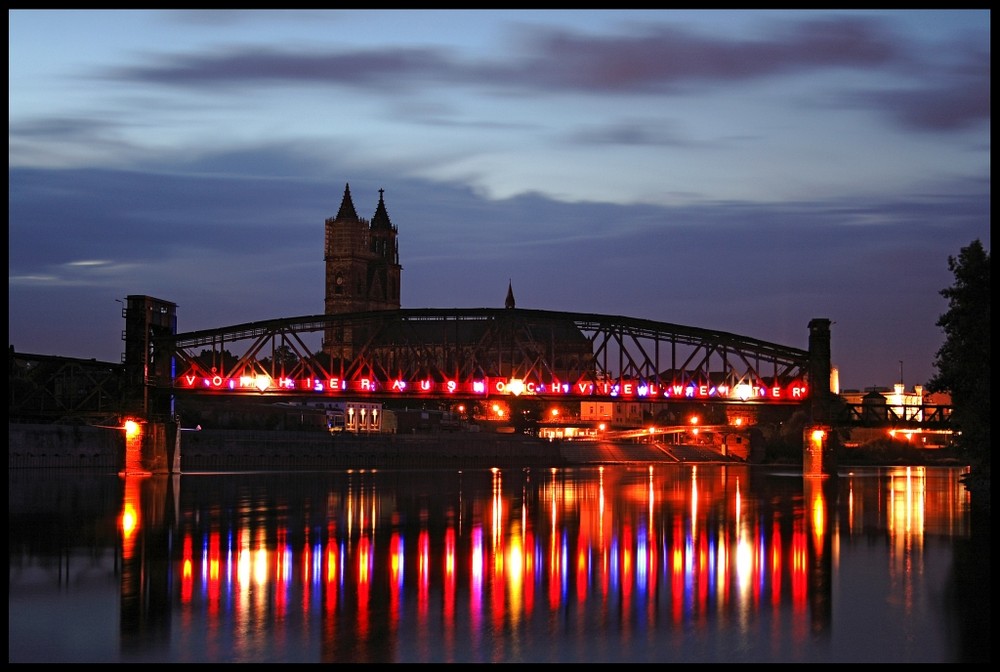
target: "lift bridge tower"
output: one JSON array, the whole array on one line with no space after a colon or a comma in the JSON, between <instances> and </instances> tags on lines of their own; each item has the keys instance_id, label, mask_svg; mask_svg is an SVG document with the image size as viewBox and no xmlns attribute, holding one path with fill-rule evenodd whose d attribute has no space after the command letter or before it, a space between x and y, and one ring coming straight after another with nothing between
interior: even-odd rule
<instances>
[{"instance_id":1,"label":"lift bridge tower","mask_svg":"<svg viewBox=\"0 0 1000 672\"><path fill-rule=\"evenodd\" d=\"M174 336L177 332L176 304L145 295L128 295L123 311L125 329L122 335L125 346L123 357L124 379L124 413L142 418L148 421L164 422L171 421L173 414L172 395L150 391L164 387L159 383L171 380L173 375L171 358L163 353L158 353L154 345L155 338Z\"/></svg>"}]
</instances>

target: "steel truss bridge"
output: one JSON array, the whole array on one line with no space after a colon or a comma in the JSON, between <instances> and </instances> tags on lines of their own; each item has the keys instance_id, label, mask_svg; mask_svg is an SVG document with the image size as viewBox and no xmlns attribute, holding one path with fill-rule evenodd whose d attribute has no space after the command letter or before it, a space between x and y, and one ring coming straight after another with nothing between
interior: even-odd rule
<instances>
[{"instance_id":1,"label":"steel truss bridge","mask_svg":"<svg viewBox=\"0 0 1000 672\"><path fill-rule=\"evenodd\" d=\"M152 334L145 355L118 363L9 352L9 421L63 424L97 424L141 412L150 417L169 413L169 399L182 395L324 401L341 399L462 401L520 397L548 401L604 401L685 402L750 406L803 404L809 401L810 352L726 332L627 317L510 308L422 309L282 318L178 334ZM944 406L866 408L845 404L833 411L829 420L838 425L909 428L948 426L951 408ZM343 347L337 339L351 333L351 347Z\"/></svg>"},{"instance_id":2,"label":"steel truss bridge","mask_svg":"<svg viewBox=\"0 0 1000 672\"><path fill-rule=\"evenodd\" d=\"M180 394L243 395L324 399L360 395L373 398L471 399L510 395L548 400L585 399L595 400L692 401L723 403L801 403L806 400L809 352L729 333L626 317L535 310L478 308L474 309L414 309L276 319L159 338L155 348L168 356L174 368L168 373L161 365L153 386ZM337 334L353 334L352 348L337 347Z\"/></svg>"},{"instance_id":3,"label":"steel truss bridge","mask_svg":"<svg viewBox=\"0 0 1000 672\"><path fill-rule=\"evenodd\" d=\"M101 424L107 422L117 422L124 409L124 369L123 364L45 355L17 353L11 348L9 352L9 423L61 424Z\"/></svg>"}]
</instances>

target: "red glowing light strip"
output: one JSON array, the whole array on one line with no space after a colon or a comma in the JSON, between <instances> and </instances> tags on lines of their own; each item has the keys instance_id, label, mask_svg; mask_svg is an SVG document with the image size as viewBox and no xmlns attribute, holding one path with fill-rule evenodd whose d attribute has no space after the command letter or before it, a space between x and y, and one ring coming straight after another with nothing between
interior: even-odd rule
<instances>
[{"instance_id":1,"label":"red glowing light strip","mask_svg":"<svg viewBox=\"0 0 1000 672\"><path fill-rule=\"evenodd\" d=\"M630 380L596 383L585 381L576 383L523 381L519 379L493 378L463 382L448 380L441 382L430 380L407 381L402 379L380 380L373 378L350 380L335 378L324 379L314 378L295 379L285 377L249 376L230 378L220 376L206 377L186 373L174 381L176 389L223 393L227 392L312 393L319 395L369 395L377 393L404 396L436 395L507 396L550 396L575 398L598 397L614 397L631 400L676 399L730 399L748 401L804 401L808 396L808 389L804 381L794 381L783 386L759 384L734 386L696 385L690 383L654 384Z\"/></svg>"}]
</instances>

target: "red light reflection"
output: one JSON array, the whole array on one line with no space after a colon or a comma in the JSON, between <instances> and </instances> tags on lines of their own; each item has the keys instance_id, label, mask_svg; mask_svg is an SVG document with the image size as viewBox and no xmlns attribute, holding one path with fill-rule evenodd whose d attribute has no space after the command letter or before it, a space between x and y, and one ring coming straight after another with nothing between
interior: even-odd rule
<instances>
[{"instance_id":1,"label":"red light reflection","mask_svg":"<svg viewBox=\"0 0 1000 672\"><path fill-rule=\"evenodd\" d=\"M390 638L412 617L424 635L440 626L444 647L475 645L460 638L512 628L539 615L584 612L582 604L597 600L619 619L641 614L647 623L667 616L673 625L703 626L713 614L725 612L750 621L759 610L789 604L797 614L817 609L815 569L834 564L835 538L863 520L864 506L851 491L841 529L822 486L797 481L796 497L781 497L782 504L745 494L743 485L751 476L738 468L692 469L602 470L600 477L577 481L556 470L537 482L494 470L480 489L441 505L426 505L417 521L407 522L379 492L377 475L356 476L343 491L331 492L326 501L326 520L311 527L258 515L227 517L215 510L188 517L176 559L181 609L203 610L211 627L221 627L227 618L244 625L265 616L285 624L318 612L324 618L323 636L332 651L347 631L360 643ZM889 515L888 527L901 558L918 549L932 502L926 501L925 473L915 469L889 474L885 500L870 506ZM123 555L134 554L134 531L140 523L137 480L127 478L122 513ZM937 506L962 507L958 496Z\"/></svg>"}]
</instances>

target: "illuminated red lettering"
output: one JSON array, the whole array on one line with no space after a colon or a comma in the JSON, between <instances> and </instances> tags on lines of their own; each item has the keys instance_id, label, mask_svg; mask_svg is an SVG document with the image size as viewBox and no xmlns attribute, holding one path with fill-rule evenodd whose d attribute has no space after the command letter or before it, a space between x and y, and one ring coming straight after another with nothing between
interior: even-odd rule
<instances>
[{"instance_id":1,"label":"illuminated red lettering","mask_svg":"<svg viewBox=\"0 0 1000 672\"><path fill-rule=\"evenodd\" d=\"M649 382L638 379L627 379L566 383L554 381L487 378L466 381L456 379L437 382L432 378L421 380L362 378L347 380L335 377L320 379L310 376L301 378L242 375L231 378L216 374L204 376L189 372L174 378L175 385L189 389L200 385L203 389L215 391L228 390L239 392L256 389L261 392L274 391L310 390L319 393L337 390L352 390L356 393L377 393L382 390L400 394L413 393L470 394L486 396L491 394L514 395L571 395L634 399L655 398L659 396L666 398L710 399L716 398L782 402L789 399L802 400L809 396L808 385L799 379L784 385L761 382L735 385L683 384L671 381Z\"/></svg>"}]
</instances>

